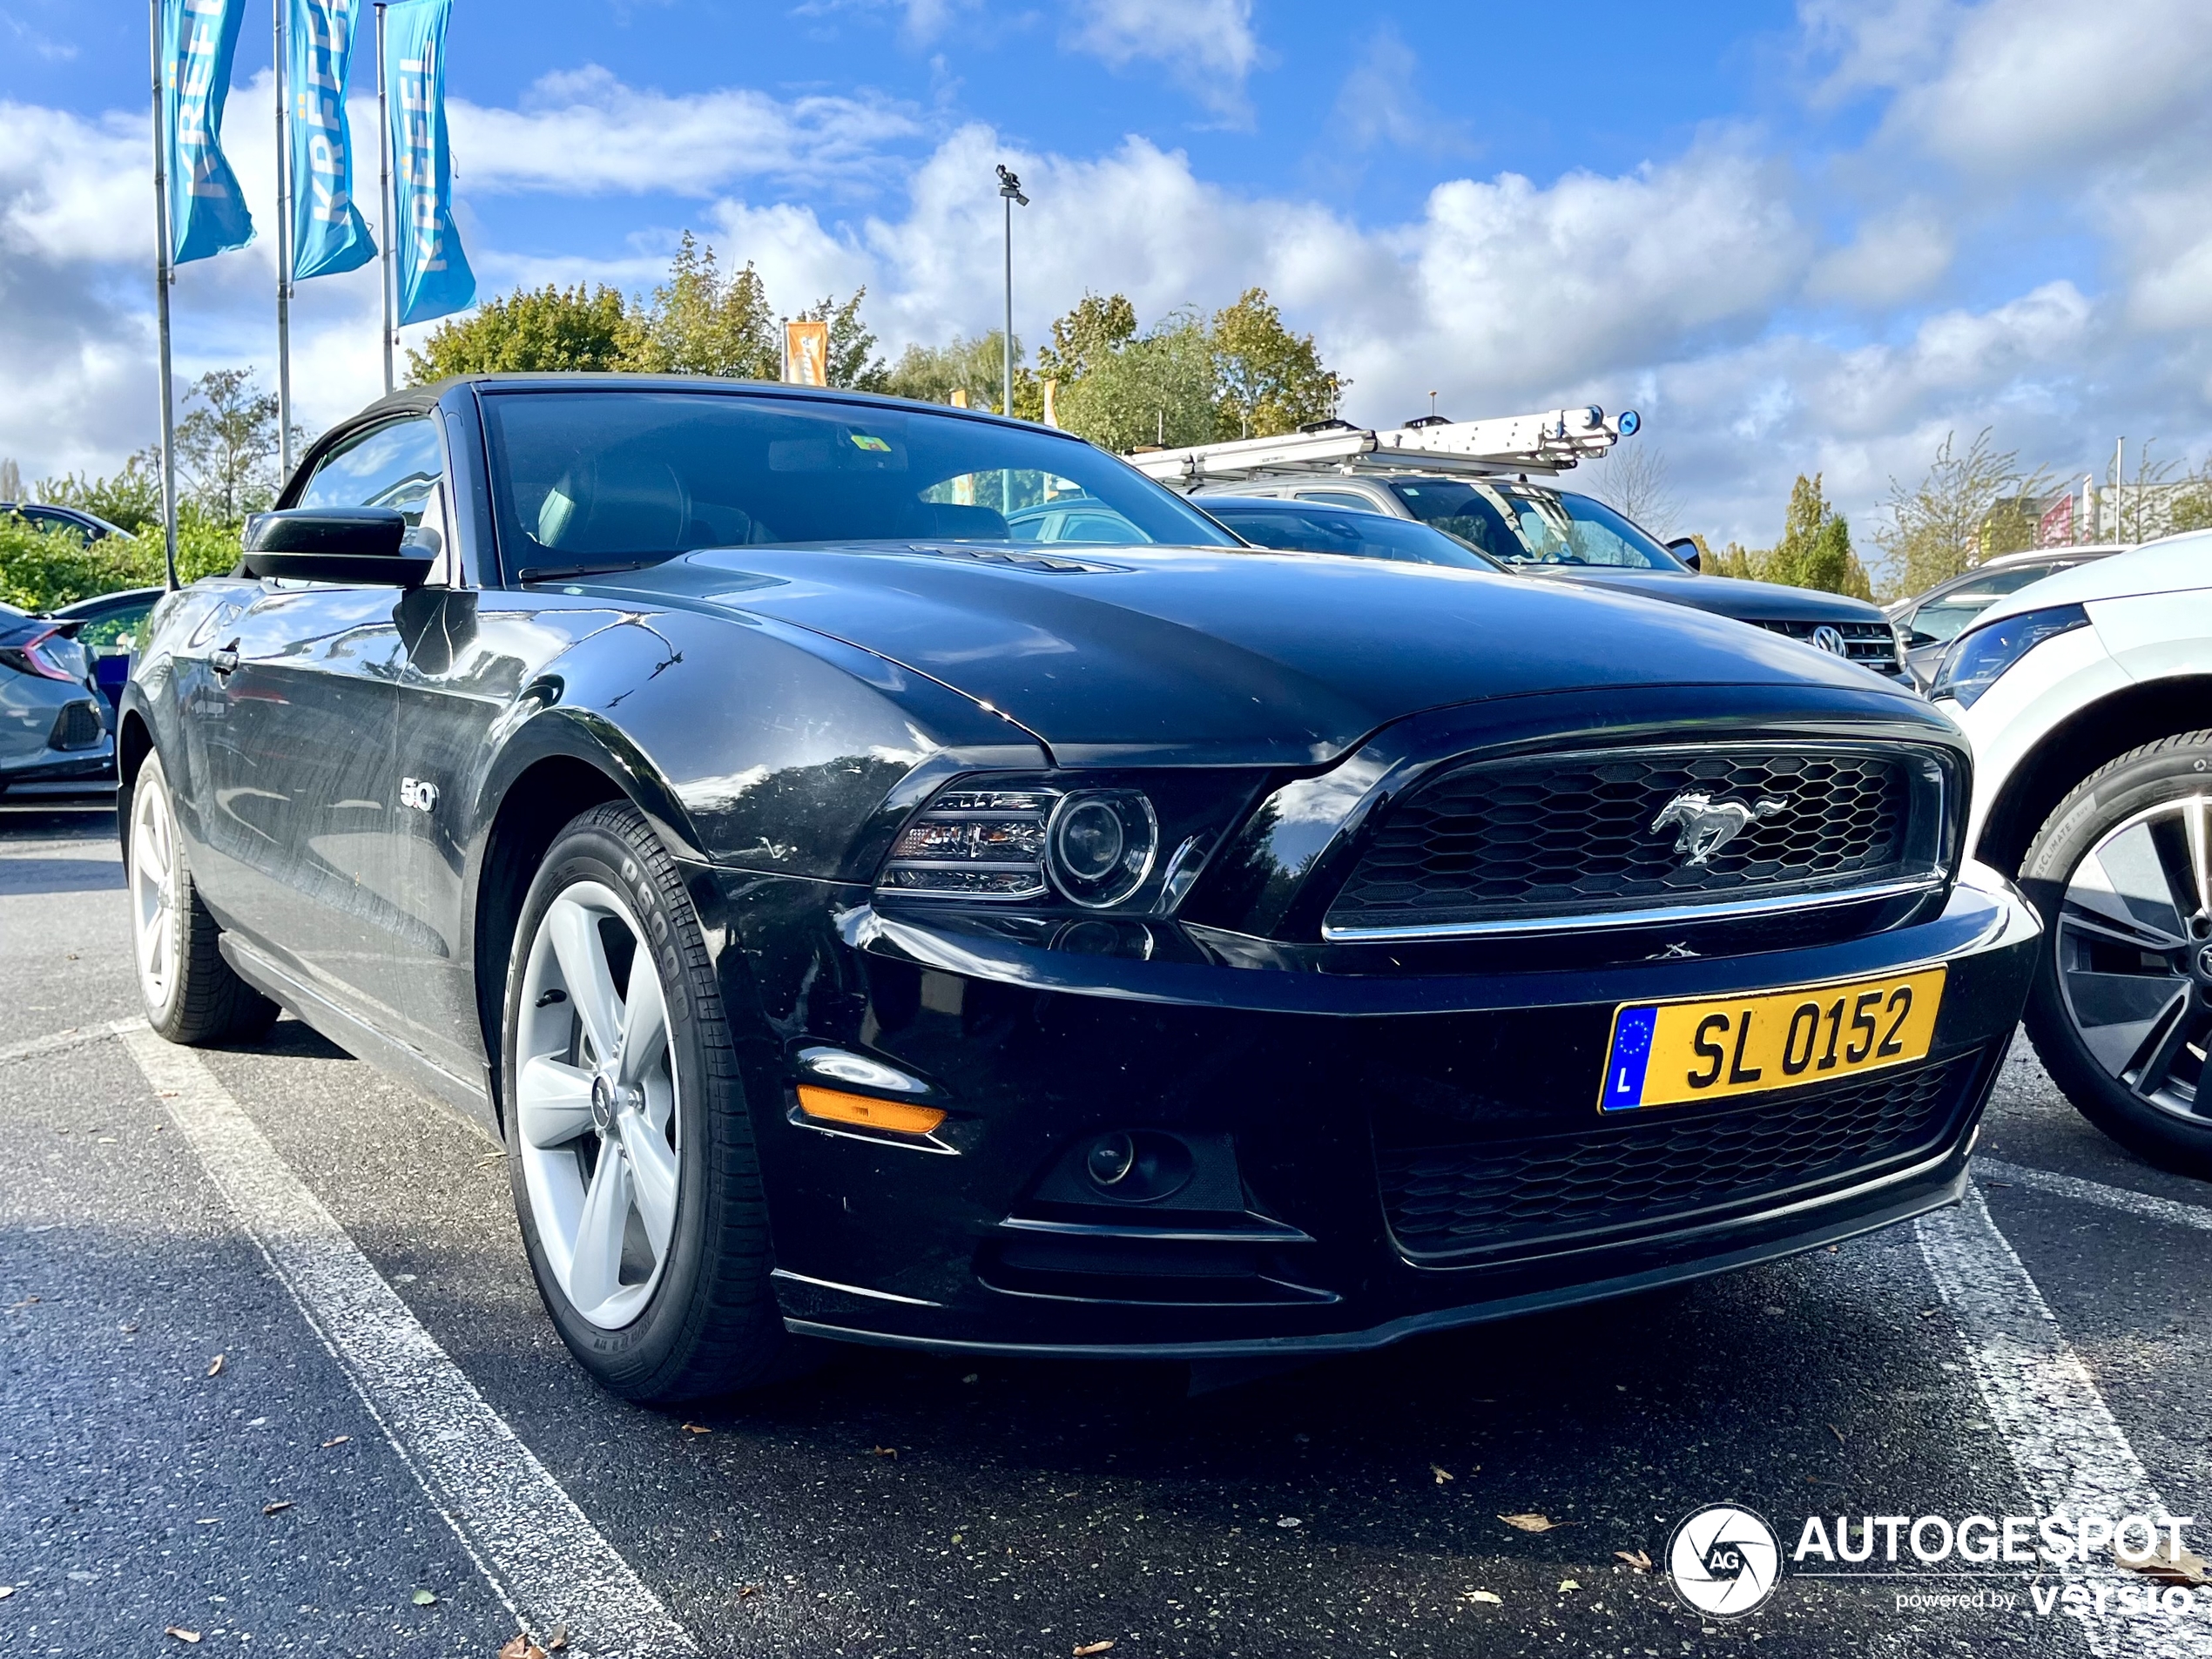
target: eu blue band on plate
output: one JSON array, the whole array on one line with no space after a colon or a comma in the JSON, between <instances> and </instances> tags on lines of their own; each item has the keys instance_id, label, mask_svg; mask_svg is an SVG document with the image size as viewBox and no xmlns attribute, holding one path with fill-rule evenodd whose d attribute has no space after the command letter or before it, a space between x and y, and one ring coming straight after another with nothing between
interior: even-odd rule
<instances>
[{"instance_id":1,"label":"eu blue band on plate","mask_svg":"<svg viewBox=\"0 0 2212 1659\"><path fill-rule=\"evenodd\" d=\"M1616 1018L1608 1062L1602 1109L1609 1112L1640 1108L1658 1012L1655 1007L1623 1008Z\"/></svg>"}]
</instances>

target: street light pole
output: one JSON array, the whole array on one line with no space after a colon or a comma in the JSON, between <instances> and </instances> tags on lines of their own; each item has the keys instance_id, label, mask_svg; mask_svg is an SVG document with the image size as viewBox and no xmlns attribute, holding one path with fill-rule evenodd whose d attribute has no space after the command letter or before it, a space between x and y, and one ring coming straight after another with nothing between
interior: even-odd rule
<instances>
[{"instance_id":1,"label":"street light pole","mask_svg":"<svg viewBox=\"0 0 2212 1659\"><path fill-rule=\"evenodd\" d=\"M1011 418L1014 372L1012 266L1011 246L1011 214L1014 205L1028 206L1028 199L1022 192L1019 178L1001 163L995 168L1001 182L999 192L1004 204L1005 226L1005 303L1002 347L1003 381L1001 414Z\"/></svg>"}]
</instances>

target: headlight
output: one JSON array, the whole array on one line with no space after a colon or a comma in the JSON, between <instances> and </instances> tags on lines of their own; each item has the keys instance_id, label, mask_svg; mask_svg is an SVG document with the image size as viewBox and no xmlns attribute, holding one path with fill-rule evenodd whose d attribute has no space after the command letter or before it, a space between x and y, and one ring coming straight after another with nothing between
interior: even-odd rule
<instances>
[{"instance_id":1,"label":"headlight","mask_svg":"<svg viewBox=\"0 0 2212 1659\"><path fill-rule=\"evenodd\" d=\"M1106 908L1127 900L1143 885L1157 858L1160 839L1157 816L1147 795L1136 790L996 789L961 786L937 794L898 833L878 881L881 889L919 895L1012 901L1038 899L1054 892L1085 908Z\"/></svg>"},{"instance_id":2,"label":"headlight","mask_svg":"<svg viewBox=\"0 0 2212 1659\"><path fill-rule=\"evenodd\" d=\"M1956 638L1946 652L1929 695L1932 698L1953 698L1964 707L1971 706L1996 680L2041 642L2088 624L2089 619L2080 604L2070 604L2014 615L1966 631Z\"/></svg>"}]
</instances>

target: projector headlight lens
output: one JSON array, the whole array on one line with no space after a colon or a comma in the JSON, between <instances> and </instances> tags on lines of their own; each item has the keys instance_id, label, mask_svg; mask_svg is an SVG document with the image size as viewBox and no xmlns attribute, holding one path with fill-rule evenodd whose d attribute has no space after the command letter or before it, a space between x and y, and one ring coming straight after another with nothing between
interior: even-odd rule
<instances>
[{"instance_id":1,"label":"projector headlight lens","mask_svg":"<svg viewBox=\"0 0 2212 1659\"><path fill-rule=\"evenodd\" d=\"M1047 827L1047 868L1055 887L1069 900L1086 907L1104 907L1119 902L1135 892L1149 873L1157 851L1158 836L1156 815L1147 798L1133 790L1074 792L1061 799Z\"/></svg>"}]
</instances>

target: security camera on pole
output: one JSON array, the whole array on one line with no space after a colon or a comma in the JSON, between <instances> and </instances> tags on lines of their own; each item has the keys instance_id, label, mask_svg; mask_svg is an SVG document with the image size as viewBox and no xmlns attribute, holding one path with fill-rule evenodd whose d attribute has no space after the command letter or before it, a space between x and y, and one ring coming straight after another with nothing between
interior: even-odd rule
<instances>
[{"instance_id":1,"label":"security camera on pole","mask_svg":"<svg viewBox=\"0 0 2212 1659\"><path fill-rule=\"evenodd\" d=\"M995 166L1005 211L1005 307L1002 343L1003 386L1002 415L1011 418L1014 375L1013 312L1011 242L1011 212L1014 205L1028 206L1028 199L1022 193L1019 178L1001 163Z\"/></svg>"}]
</instances>

